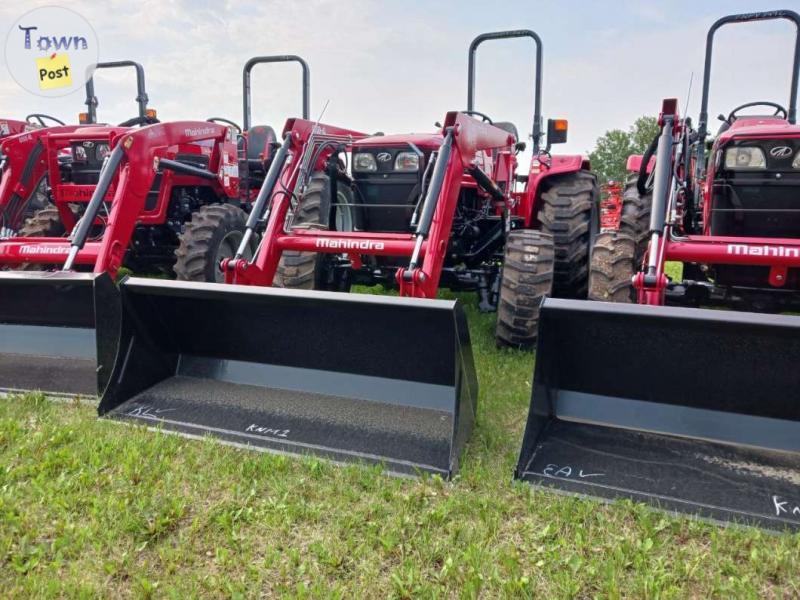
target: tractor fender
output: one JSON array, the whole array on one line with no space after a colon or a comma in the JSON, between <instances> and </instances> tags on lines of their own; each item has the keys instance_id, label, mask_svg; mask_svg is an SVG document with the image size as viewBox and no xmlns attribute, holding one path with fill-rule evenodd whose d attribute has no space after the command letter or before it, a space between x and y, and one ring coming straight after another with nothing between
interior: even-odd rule
<instances>
[{"instance_id":1,"label":"tractor fender","mask_svg":"<svg viewBox=\"0 0 800 600\"><path fill-rule=\"evenodd\" d=\"M639 174L643 158L643 155L639 154L629 156L626 165L626 171ZM654 155L649 162L647 166L647 172L650 173L654 167L655 161Z\"/></svg>"},{"instance_id":2,"label":"tractor fender","mask_svg":"<svg viewBox=\"0 0 800 600\"><path fill-rule=\"evenodd\" d=\"M533 217L537 204L537 200L542 182L553 176L578 172L582 170L590 170L590 160L582 155L553 155L548 165L539 158L534 158L529 171L528 180L520 208L528 227L533 223Z\"/></svg>"}]
</instances>

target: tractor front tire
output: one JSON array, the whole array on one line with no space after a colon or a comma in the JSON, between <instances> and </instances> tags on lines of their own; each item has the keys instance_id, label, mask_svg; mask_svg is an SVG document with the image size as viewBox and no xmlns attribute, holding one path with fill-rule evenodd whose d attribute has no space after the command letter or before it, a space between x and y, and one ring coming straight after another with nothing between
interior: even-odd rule
<instances>
[{"instance_id":1,"label":"tractor front tire","mask_svg":"<svg viewBox=\"0 0 800 600\"><path fill-rule=\"evenodd\" d=\"M275 284L280 287L295 289L349 291L349 286L345 281L335 285L328 281L325 256L321 253L290 250L285 250L282 254L276 273ZM310 177L304 194L293 217L293 229L307 229L330 230L330 199L331 193L329 176L323 172L315 172ZM352 191L344 185L337 185L337 199L339 203L350 204L354 202ZM351 219L349 223L355 223Z\"/></svg>"},{"instance_id":2,"label":"tractor front tire","mask_svg":"<svg viewBox=\"0 0 800 600\"><path fill-rule=\"evenodd\" d=\"M175 252L176 261L174 270L178 280L189 281L213 282L224 283L224 274L220 268L220 262L226 258L233 258L245 233L247 216L243 210L231 204L210 204L201 207L192 213L191 220L186 223L183 233L179 235L179 245ZM244 258L251 259L255 244L255 239Z\"/></svg>"},{"instance_id":3,"label":"tractor front tire","mask_svg":"<svg viewBox=\"0 0 800 600\"><path fill-rule=\"evenodd\" d=\"M19 231L19 237L64 237L66 234L65 229L62 223L58 209L54 206L48 206L34 212L32 216L26 220L24 224Z\"/></svg>"},{"instance_id":4,"label":"tractor front tire","mask_svg":"<svg viewBox=\"0 0 800 600\"><path fill-rule=\"evenodd\" d=\"M27 219L18 232L18 237L47 237L58 238L66 236L66 232L60 217L58 209L54 206L49 206L33 213L33 216ZM47 270L48 265L43 263L25 263L17 267L21 270L36 271Z\"/></svg>"},{"instance_id":5,"label":"tractor front tire","mask_svg":"<svg viewBox=\"0 0 800 600\"><path fill-rule=\"evenodd\" d=\"M585 299L587 295L590 252L592 244L599 228L598 204L599 190L596 176L588 171L582 170L577 172L554 176L545 182L546 189L541 195L541 207L538 213L538 219L542 232L552 235L555 252L555 263L553 289L553 295L557 297Z\"/></svg>"},{"instance_id":6,"label":"tractor front tire","mask_svg":"<svg viewBox=\"0 0 800 600\"><path fill-rule=\"evenodd\" d=\"M636 247L635 260L638 265L640 263L648 246L652 195L641 196L637 188L636 177L631 177L625 185L622 198L622 213L619 228L620 232L628 235L634 240Z\"/></svg>"},{"instance_id":7,"label":"tractor front tire","mask_svg":"<svg viewBox=\"0 0 800 600\"><path fill-rule=\"evenodd\" d=\"M520 349L531 349L535 343L538 329L540 305L544 297L551 295L553 286L555 256L553 239L551 235L538 231L525 229L510 232L506 241L503 267L501 273L501 286L497 313L496 342L499 347L512 347Z\"/></svg>"},{"instance_id":8,"label":"tractor front tire","mask_svg":"<svg viewBox=\"0 0 800 600\"><path fill-rule=\"evenodd\" d=\"M589 280L589 290L588 295L590 300L619 303L630 303L635 301L632 280L636 267L635 259L636 245L634 238L626 233L618 232L605 232L598 235L593 249Z\"/></svg>"}]
</instances>

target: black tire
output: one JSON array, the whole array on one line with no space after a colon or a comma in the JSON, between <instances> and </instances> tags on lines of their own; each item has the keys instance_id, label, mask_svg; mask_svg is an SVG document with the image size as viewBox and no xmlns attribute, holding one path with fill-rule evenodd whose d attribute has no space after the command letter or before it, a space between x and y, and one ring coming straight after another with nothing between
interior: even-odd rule
<instances>
[{"instance_id":1,"label":"black tire","mask_svg":"<svg viewBox=\"0 0 800 600\"><path fill-rule=\"evenodd\" d=\"M592 244L599 228L598 209L599 190L596 176L588 171L583 170L578 172L555 176L549 182L545 181L546 189L541 195L541 207L538 213L538 220L544 233L552 235L555 253L553 295L557 297L586 299L588 284L589 261Z\"/></svg>"},{"instance_id":2,"label":"black tire","mask_svg":"<svg viewBox=\"0 0 800 600\"><path fill-rule=\"evenodd\" d=\"M626 233L618 232L604 232L597 235L593 250L590 271L588 296L590 300L620 303L631 303L635 300L632 279L636 269L635 257L636 245L633 237Z\"/></svg>"},{"instance_id":3,"label":"black tire","mask_svg":"<svg viewBox=\"0 0 800 600\"><path fill-rule=\"evenodd\" d=\"M50 237L57 238L66 236L66 232L58 210L55 206L49 206L35 212L32 217L26 220L24 224L20 229L18 233L19 237ZM43 263L25 263L18 266L18 270L39 271L48 270L50 265ZM64 257L59 257L55 262L62 261Z\"/></svg>"},{"instance_id":4,"label":"black tire","mask_svg":"<svg viewBox=\"0 0 800 600\"><path fill-rule=\"evenodd\" d=\"M67 234L62 223L58 209L54 206L49 206L36 211L33 215L25 221L24 225L19 229L19 237L63 237Z\"/></svg>"},{"instance_id":5,"label":"black tire","mask_svg":"<svg viewBox=\"0 0 800 600\"><path fill-rule=\"evenodd\" d=\"M224 275L219 267L220 261L234 255L244 235L247 217L243 210L230 204L210 204L202 207L192 213L191 220L186 223L183 233L179 237L179 245L175 252L176 262L174 268L177 280L224 283ZM251 258L257 241L253 240L250 251L244 258Z\"/></svg>"},{"instance_id":6,"label":"black tire","mask_svg":"<svg viewBox=\"0 0 800 600\"><path fill-rule=\"evenodd\" d=\"M48 206L52 206L49 198L48 189L49 185L47 175L44 175L39 181L36 188L30 198L25 214L26 218L29 218L35 215L35 213L48 207Z\"/></svg>"},{"instance_id":7,"label":"black tire","mask_svg":"<svg viewBox=\"0 0 800 600\"><path fill-rule=\"evenodd\" d=\"M283 251L278 267L275 280L275 286L295 289L349 291L349 282L332 282L326 268L326 255L321 253L294 251ZM316 172L311 175L304 195L301 199L292 220L292 229L309 229L330 230L330 179L325 172ZM354 204L353 191L344 184L338 184L336 188L339 203ZM355 223L355 219L349 219L349 225L340 222L336 229L351 230Z\"/></svg>"},{"instance_id":8,"label":"black tire","mask_svg":"<svg viewBox=\"0 0 800 600\"><path fill-rule=\"evenodd\" d=\"M640 264L648 245L651 208L652 202L652 193L642 196L637 189L637 179L634 174L627 182L624 189L622 199L623 204L619 230L633 239L636 245L635 260L637 265Z\"/></svg>"},{"instance_id":9,"label":"black tire","mask_svg":"<svg viewBox=\"0 0 800 600\"><path fill-rule=\"evenodd\" d=\"M506 242L497 314L496 341L497 345L522 349L531 349L536 341L538 326L540 305L543 298L552 294L555 256L553 239L551 235L536 230L516 230L509 233Z\"/></svg>"}]
</instances>

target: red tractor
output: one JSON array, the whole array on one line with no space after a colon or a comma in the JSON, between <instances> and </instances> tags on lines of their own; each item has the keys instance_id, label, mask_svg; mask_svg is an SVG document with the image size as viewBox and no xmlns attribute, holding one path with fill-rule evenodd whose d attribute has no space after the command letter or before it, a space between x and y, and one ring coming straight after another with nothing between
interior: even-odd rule
<instances>
[{"instance_id":1,"label":"red tractor","mask_svg":"<svg viewBox=\"0 0 800 600\"><path fill-rule=\"evenodd\" d=\"M115 345L95 348L93 327L115 306L112 283L122 266L139 273L171 275L183 280L222 282L221 261L234 255L244 235L247 212L275 150L270 127L248 127L243 136L237 125L223 119L151 124L154 118L147 110L141 66L125 62L112 66L136 65L139 85L140 116L115 127L95 125L44 130L43 134L16 141L15 150L27 143L40 151L35 165L42 163L48 176L53 204L34 213L16 236L0 240L0 267L17 267L27 271L60 269L62 273L26 274L9 272L0 274L0 287L14 288L0 302L0 358L0 387L8 389L41 389L51 392L94 394L103 389L114 355ZM304 117L308 111L309 73L304 60L291 56L253 58L245 67L245 123L249 125L249 74L255 63L297 61L303 68ZM94 122L95 99L89 103L88 121ZM87 86L87 98L94 99L91 80ZM91 300L92 290L103 297L102 301ZM70 343L60 347L53 340L63 338ZM4 185L18 172L11 168ZM89 271L91 276L70 272ZM134 130L134 125L148 125Z\"/></svg>"},{"instance_id":2,"label":"red tractor","mask_svg":"<svg viewBox=\"0 0 800 600\"><path fill-rule=\"evenodd\" d=\"M228 282L305 289L348 291L353 284L376 285L399 289L399 295L434 299L440 286L457 291L478 291L482 310L498 310L497 342L506 346L530 346L535 339L538 304L543 296L586 297L589 251L599 225L597 181L584 157L551 155L550 145L566 141L566 120L549 120L546 148L541 145L541 79L542 45L536 32L525 30L483 34L471 42L469 55L467 111L448 114L442 128L434 134L373 135L297 120L290 122L284 131L284 144L275 161L275 178L250 217L248 240L262 217L266 220L266 231L257 256L251 261L239 254L225 265ZM517 153L526 148L514 124L496 121L475 110L475 53L484 40L530 37L536 43L536 72L532 162L526 174L518 175Z\"/></svg>"},{"instance_id":3,"label":"red tractor","mask_svg":"<svg viewBox=\"0 0 800 600\"><path fill-rule=\"evenodd\" d=\"M599 224L596 180L582 156L551 156L549 146L566 140L566 121L549 121L547 147L541 144L541 41L533 31L523 30L480 35L470 45L467 111L447 113L438 131L426 134L373 135L303 119L289 119L250 213L238 250L221 264L228 285L128 278L120 283L122 306L121 330L98 323L98 342L118 344L121 349L99 407L101 414L196 435L211 434L228 441L279 451L312 452L344 460L378 461L394 472L414 473L423 470L447 477L454 473L476 414L477 384L466 322L458 301L435 299L440 288L479 291L482 309L498 309L497 339L501 345L529 346L535 336L540 300L551 293L585 297L590 245ZM517 154L526 146L512 123L496 122L474 109L475 51L485 40L528 37L536 43L536 77L532 164L526 174L517 176ZM120 144L121 164L141 175L153 169L149 154L128 151ZM381 284L399 291L400 297L344 293L354 284ZM133 148L150 146L146 130L128 134Z\"/></svg>"},{"instance_id":4,"label":"red tractor","mask_svg":"<svg viewBox=\"0 0 800 600\"><path fill-rule=\"evenodd\" d=\"M676 99L664 100L659 120L661 131L645 156L637 158L639 195L626 194L621 200L617 230L600 234L592 257L591 296L607 302L577 302L550 298L543 303L531 408L515 477L578 494L609 498L626 497L719 520L744 521L775 529L800 528L800 517L782 508L784 501L800 495L800 405L797 401L800 317L762 313L795 305L800 298L800 132L795 120L800 69L800 14L787 10L726 16L713 23L707 38L703 92L698 129L679 116ZM738 106L725 117L713 143L707 143L709 85L714 35L723 25L776 19L789 20L796 28L789 107L761 101ZM637 215L648 201L652 210L646 229L637 219L624 223L625 216ZM756 309L758 313L669 305L686 304ZM766 106L771 114L746 116L740 112L754 106ZM667 262L682 263L683 275L668 278Z\"/></svg>"},{"instance_id":5,"label":"red tractor","mask_svg":"<svg viewBox=\"0 0 800 600\"><path fill-rule=\"evenodd\" d=\"M86 185L96 180L100 162L108 150L107 138L112 129L98 129L96 109L99 103L95 94L94 79L90 78L85 85L87 112L79 114L80 125L65 125L62 121L43 114L28 115L27 124L17 134L0 141L0 153L3 157L0 172L0 239L23 235L32 236L47 235L74 223L74 216L65 205L72 201L70 194L61 184L74 183L71 171L75 171L74 179L84 185L79 192L84 202L92 192ZM142 66L132 61L97 63L96 69L134 68L136 73L138 115L113 129L119 131L137 125L145 125L157 122L154 110L149 109ZM23 229L24 222L42 209L46 209L34 223ZM86 147L71 147L69 141L72 134L76 134L76 142L85 143ZM92 134L80 136L86 125L91 127ZM55 224L59 213L64 219L62 227ZM46 119L58 125L47 126ZM20 128L20 123L16 122L15 130ZM51 202L60 208L49 206Z\"/></svg>"}]
</instances>

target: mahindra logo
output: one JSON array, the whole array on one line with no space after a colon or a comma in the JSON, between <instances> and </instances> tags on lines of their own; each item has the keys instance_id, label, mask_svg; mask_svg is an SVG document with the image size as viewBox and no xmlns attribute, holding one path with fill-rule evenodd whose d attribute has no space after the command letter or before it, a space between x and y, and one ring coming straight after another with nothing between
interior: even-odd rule
<instances>
[{"instance_id":1,"label":"mahindra logo","mask_svg":"<svg viewBox=\"0 0 800 600\"><path fill-rule=\"evenodd\" d=\"M391 160L391 154L387 152L381 152L376 155L377 160L380 162L387 162Z\"/></svg>"},{"instance_id":2,"label":"mahindra logo","mask_svg":"<svg viewBox=\"0 0 800 600\"><path fill-rule=\"evenodd\" d=\"M95 144L93 141L84 141L82 144L83 147L89 149L93 148Z\"/></svg>"},{"instance_id":3,"label":"mahindra logo","mask_svg":"<svg viewBox=\"0 0 800 600\"><path fill-rule=\"evenodd\" d=\"M57 246L33 245L28 245L24 246L21 246L19 250L20 254L27 255L35 254L56 255L66 255L69 251L69 247Z\"/></svg>"},{"instance_id":4,"label":"mahindra logo","mask_svg":"<svg viewBox=\"0 0 800 600\"><path fill-rule=\"evenodd\" d=\"M369 240L348 240L324 238L318 238L315 242L315 246L319 248L341 250L355 250L380 251L385 248L384 242L377 242Z\"/></svg>"},{"instance_id":5,"label":"mahindra logo","mask_svg":"<svg viewBox=\"0 0 800 600\"><path fill-rule=\"evenodd\" d=\"M187 128L184 130L184 134L191 137L211 134L215 132L215 129L211 127L207 127L205 128Z\"/></svg>"},{"instance_id":6,"label":"mahindra logo","mask_svg":"<svg viewBox=\"0 0 800 600\"><path fill-rule=\"evenodd\" d=\"M793 152L792 148L788 146L778 146L770 149L770 156L777 158L785 158L791 156Z\"/></svg>"},{"instance_id":7,"label":"mahindra logo","mask_svg":"<svg viewBox=\"0 0 800 600\"><path fill-rule=\"evenodd\" d=\"M762 245L756 246L744 244L727 244L727 253L732 255L755 256L778 257L783 257L800 258L800 248L796 247Z\"/></svg>"}]
</instances>

